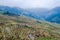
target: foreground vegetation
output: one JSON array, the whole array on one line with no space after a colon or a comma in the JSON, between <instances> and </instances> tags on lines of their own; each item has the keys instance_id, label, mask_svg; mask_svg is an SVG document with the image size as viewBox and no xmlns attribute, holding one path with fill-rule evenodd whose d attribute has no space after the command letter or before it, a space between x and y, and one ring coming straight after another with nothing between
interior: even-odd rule
<instances>
[{"instance_id":1,"label":"foreground vegetation","mask_svg":"<svg viewBox=\"0 0 60 40\"><path fill-rule=\"evenodd\" d=\"M43 21L30 18L23 16L16 17L4 15L0 15L0 40L60 40L60 26L59 28L60 24L56 24L50 23Z\"/></svg>"}]
</instances>

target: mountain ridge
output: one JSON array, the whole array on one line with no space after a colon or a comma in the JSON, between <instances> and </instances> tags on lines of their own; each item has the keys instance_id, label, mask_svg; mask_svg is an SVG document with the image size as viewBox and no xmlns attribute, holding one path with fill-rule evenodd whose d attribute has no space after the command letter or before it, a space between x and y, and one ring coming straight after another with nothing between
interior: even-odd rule
<instances>
[{"instance_id":1,"label":"mountain ridge","mask_svg":"<svg viewBox=\"0 0 60 40\"><path fill-rule=\"evenodd\" d=\"M0 11L3 11L4 12L4 15L10 15L10 16L20 16L20 15L24 15L29 17L32 17L32 18L39 19L39 20L45 20L46 21L52 22L52 19L56 18L56 16L58 16L59 15L60 16L60 7L55 7L55 8L49 10L48 9L44 9L44 8L37 8L37 9L21 9L21 8L17 8L17 7L0 6ZM60 21L59 19L55 21L55 20L53 20L54 21L54 23L58 23L57 21ZM58 18L60 18L59 16ZM53 16L54 16L54 17ZM60 23L60 22L59 23Z\"/></svg>"}]
</instances>

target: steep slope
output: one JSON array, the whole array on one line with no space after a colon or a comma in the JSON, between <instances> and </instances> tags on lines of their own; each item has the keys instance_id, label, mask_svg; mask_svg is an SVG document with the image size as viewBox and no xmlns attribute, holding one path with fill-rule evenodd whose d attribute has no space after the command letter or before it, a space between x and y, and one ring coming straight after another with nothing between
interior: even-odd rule
<instances>
[{"instance_id":1,"label":"steep slope","mask_svg":"<svg viewBox=\"0 0 60 40\"><path fill-rule=\"evenodd\" d=\"M45 19L48 21L56 23L60 23L60 7L57 7L53 9L49 12L51 14Z\"/></svg>"},{"instance_id":2,"label":"steep slope","mask_svg":"<svg viewBox=\"0 0 60 40\"><path fill-rule=\"evenodd\" d=\"M24 16L14 16L16 17L12 16L2 15L0 13L0 40L5 40L3 39L8 40L33 40L31 39L36 40L60 40L60 30L59 32L60 28L56 26L54 25L56 24L52 25L52 23L47 22L39 20L38 20ZM60 26L60 25L59 24L59 26Z\"/></svg>"}]
</instances>

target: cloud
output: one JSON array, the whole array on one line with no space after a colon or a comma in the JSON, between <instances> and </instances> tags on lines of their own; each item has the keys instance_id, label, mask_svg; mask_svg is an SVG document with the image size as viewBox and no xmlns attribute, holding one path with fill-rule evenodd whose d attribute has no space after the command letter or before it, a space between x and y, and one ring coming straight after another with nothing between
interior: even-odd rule
<instances>
[{"instance_id":1,"label":"cloud","mask_svg":"<svg viewBox=\"0 0 60 40\"><path fill-rule=\"evenodd\" d=\"M41 7L48 8L52 8L58 6L60 6L60 0L0 0L0 5L5 5L15 7L28 8L32 8Z\"/></svg>"}]
</instances>

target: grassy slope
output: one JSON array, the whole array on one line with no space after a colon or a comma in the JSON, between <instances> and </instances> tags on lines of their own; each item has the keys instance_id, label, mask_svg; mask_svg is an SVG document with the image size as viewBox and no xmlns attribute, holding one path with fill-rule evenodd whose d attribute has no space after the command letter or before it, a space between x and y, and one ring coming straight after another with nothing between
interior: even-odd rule
<instances>
[{"instance_id":1,"label":"grassy slope","mask_svg":"<svg viewBox=\"0 0 60 40\"><path fill-rule=\"evenodd\" d=\"M60 38L60 26L59 28L60 24L55 24L43 21L39 20L41 21L37 21L34 19L23 16L15 17L3 15L0 15L0 40L2 39L2 40L6 39L4 40L27 40L32 39L30 38L28 39L28 35L30 34L34 35L34 40L59 40Z\"/></svg>"}]
</instances>

